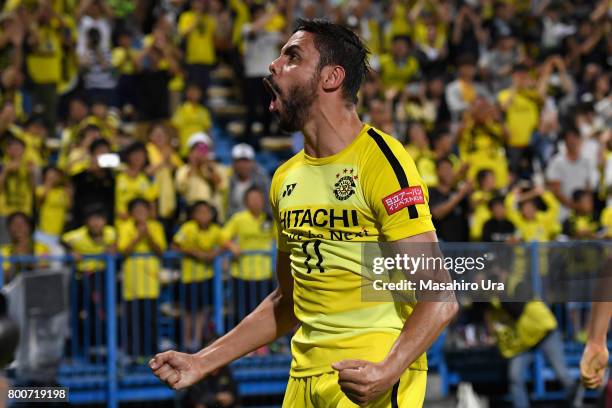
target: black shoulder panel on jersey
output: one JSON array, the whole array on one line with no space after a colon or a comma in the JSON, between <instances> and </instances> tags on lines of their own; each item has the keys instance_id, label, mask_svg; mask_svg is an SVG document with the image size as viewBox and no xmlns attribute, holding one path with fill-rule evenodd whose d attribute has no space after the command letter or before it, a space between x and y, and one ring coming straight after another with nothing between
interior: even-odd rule
<instances>
[{"instance_id":1,"label":"black shoulder panel on jersey","mask_svg":"<svg viewBox=\"0 0 612 408\"><path fill-rule=\"evenodd\" d=\"M409 182L405 172L399 161L381 135L372 128L371 127L368 131L369 136L372 137L380 149L391 166L402 189L409 187ZM411 219L418 218L418 212L415 205L407 206L409 215Z\"/></svg>"}]
</instances>

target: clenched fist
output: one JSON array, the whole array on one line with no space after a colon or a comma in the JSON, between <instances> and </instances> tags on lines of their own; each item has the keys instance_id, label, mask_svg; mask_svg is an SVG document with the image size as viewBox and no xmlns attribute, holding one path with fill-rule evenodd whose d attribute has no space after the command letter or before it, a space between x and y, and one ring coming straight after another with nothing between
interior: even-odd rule
<instances>
[{"instance_id":1,"label":"clenched fist","mask_svg":"<svg viewBox=\"0 0 612 408\"><path fill-rule=\"evenodd\" d=\"M150 360L149 365L155 375L162 381L175 390L179 390L188 387L202 379L206 375L195 355L173 351L167 351L156 355L152 360Z\"/></svg>"},{"instance_id":2,"label":"clenched fist","mask_svg":"<svg viewBox=\"0 0 612 408\"><path fill-rule=\"evenodd\" d=\"M580 364L581 378L583 384L588 388L597 388L601 386L608 363L609 353L606 344L601 344L593 342L587 342Z\"/></svg>"}]
</instances>

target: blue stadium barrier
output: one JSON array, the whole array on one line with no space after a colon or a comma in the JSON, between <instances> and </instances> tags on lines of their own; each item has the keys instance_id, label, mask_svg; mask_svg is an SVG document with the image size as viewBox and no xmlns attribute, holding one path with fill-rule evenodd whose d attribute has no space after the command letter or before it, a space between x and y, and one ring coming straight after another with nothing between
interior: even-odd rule
<instances>
[{"instance_id":1,"label":"blue stadium barrier","mask_svg":"<svg viewBox=\"0 0 612 408\"><path fill-rule=\"evenodd\" d=\"M178 398L176 393L159 382L151 373L146 364L153 353L169 349L187 350L190 345L186 339L195 328L197 319L204 317L204 325L197 323L212 335L221 335L231 329L272 291L276 284L273 274L256 281L235 279L232 274L239 276L247 268L258 268L256 262L264 262L273 271L275 251L253 251L243 253L244 262L233 265L231 254L225 253L214 259L212 277L202 284L192 285L182 282L181 263L183 259L179 253L166 252L160 260L150 263L156 257L150 254L134 254L127 259L110 254L76 260L71 257L20 257L0 258L0 264L20 265L24 270L49 267L60 263L71 272L71 306L70 331L63 363L59 370L59 383L70 388L71 402L76 403L106 403L108 407L116 408L121 401L140 401ZM241 395L280 394L285 389L290 361L288 336L231 364L232 369ZM533 400L550 400L562 397L550 384L554 379L554 375L541 356L536 356L535 363L526 374L534 384ZM444 335L442 335L427 353L431 369L439 372L442 380L441 395L446 395L451 387L462 379L448 369L444 357ZM543 244L526 244L530 258L529 268L534 286L540 292L544 289L540 277L540 254ZM574 375L578 376L577 367L582 348L569 340L566 344L566 357ZM155 296L127 300L124 295L131 285L132 290L147 292L154 281L156 285ZM97 272L83 275L76 270L80 262L96 262L104 266ZM157 280L141 280L150 272L147 268L155 268ZM186 315L191 315L191 327L185 327ZM0 273L0 287L2 283L4 273Z\"/></svg>"}]
</instances>

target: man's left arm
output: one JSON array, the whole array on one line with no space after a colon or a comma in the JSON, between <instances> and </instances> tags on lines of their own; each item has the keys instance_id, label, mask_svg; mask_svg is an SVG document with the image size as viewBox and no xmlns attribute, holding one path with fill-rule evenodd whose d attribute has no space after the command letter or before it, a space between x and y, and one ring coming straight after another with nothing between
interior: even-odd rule
<instances>
[{"instance_id":1,"label":"man's left arm","mask_svg":"<svg viewBox=\"0 0 612 408\"><path fill-rule=\"evenodd\" d=\"M411 314L407 319L399 336L385 359L378 363L360 360L346 360L336 363L332 367L339 372L339 383L344 393L354 402L358 404L366 404L377 398L383 393L391 389L408 367L429 348L442 331L452 320L458 312L459 307L453 293L448 293L438 300L422 301L417 302ZM410 237L395 242L401 245L438 242L435 232L429 231Z\"/></svg>"}]
</instances>

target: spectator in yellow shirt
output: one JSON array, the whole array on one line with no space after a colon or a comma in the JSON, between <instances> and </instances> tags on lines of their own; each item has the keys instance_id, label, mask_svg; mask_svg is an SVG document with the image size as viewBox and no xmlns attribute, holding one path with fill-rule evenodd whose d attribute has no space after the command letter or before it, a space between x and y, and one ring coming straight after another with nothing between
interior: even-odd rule
<instances>
[{"instance_id":1,"label":"spectator in yellow shirt","mask_svg":"<svg viewBox=\"0 0 612 408\"><path fill-rule=\"evenodd\" d=\"M422 158L419 171L423 179L429 188L437 187L439 182L436 166L437 161L441 159L447 159L451 162L455 175L456 183L465 179L469 166L467 163L462 163L458 156L453 152L454 144L452 135L445 129L440 129L432 134L432 147L431 154Z\"/></svg>"},{"instance_id":2,"label":"spectator in yellow shirt","mask_svg":"<svg viewBox=\"0 0 612 408\"><path fill-rule=\"evenodd\" d=\"M25 41L27 48L25 63L29 80L29 89L32 99L33 110L41 113L49 135L54 135L57 118L58 100L57 88L62 78L62 65L63 45L62 34L65 24L62 17L54 13L49 2L41 2L36 8L32 16L33 24L29 25Z\"/></svg>"},{"instance_id":3,"label":"spectator in yellow shirt","mask_svg":"<svg viewBox=\"0 0 612 408\"><path fill-rule=\"evenodd\" d=\"M78 316L75 343L80 344L79 338L85 340L88 345L95 347L105 343L105 322L107 313L105 301L106 297L106 284L104 278L106 271L106 259L98 259L105 254L115 252L116 242L116 233L114 228L108 225L104 210L102 206L93 205L85 209L85 225L81 227L66 233L62 236L62 241L74 259L76 271L75 275Z\"/></svg>"},{"instance_id":4,"label":"spectator in yellow shirt","mask_svg":"<svg viewBox=\"0 0 612 408\"><path fill-rule=\"evenodd\" d=\"M489 201L497 194L496 187L495 173L487 168L478 172L477 177L477 184L478 188L474 191L470 197L471 205L473 211L472 214L470 226L470 239L473 241L480 241L482 238L482 232L484 224L491 218L491 212L489 208Z\"/></svg>"},{"instance_id":5,"label":"spectator in yellow shirt","mask_svg":"<svg viewBox=\"0 0 612 408\"><path fill-rule=\"evenodd\" d=\"M47 148L45 142L48 137L47 131L41 118L32 115L26 123L22 133L18 136L24 141L26 147L25 156L27 160L31 161L38 166L44 165L48 160Z\"/></svg>"},{"instance_id":6,"label":"spectator in yellow shirt","mask_svg":"<svg viewBox=\"0 0 612 408\"><path fill-rule=\"evenodd\" d=\"M91 125L97 126L100 130L103 137L113 144L116 142L117 133L120 123L120 119L116 112L110 109L107 103L102 99L94 99L91 103L91 108L90 112L91 114L84 119L81 124L82 126Z\"/></svg>"},{"instance_id":7,"label":"spectator in yellow shirt","mask_svg":"<svg viewBox=\"0 0 612 408\"><path fill-rule=\"evenodd\" d=\"M234 259L231 268L231 274L233 278L234 290L233 296L236 316L241 318L250 312L269 292L272 288L270 281L272 277L271 252L273 247L274 233L271 217L265 211L265 193L257 187L251 187L245 193L244 198L247 209L233 215L224 226L223 233L223 239L226 247L232 252ZM262 251L266 254L248 254L249 251Z\"/></svg>"},{"instance_id":8,"label":"spectator in yellow shirt","mask_svg":"<svg viewBox=\"0 0 612 408\"><path fill-rule=\"evenodd\" d=\"M114 69L118 72L119 76L117 86L117 92L118 106L126 116L133 115L136 104L137 106L138 85L136 73L137 73L138 51L133 46L131 32L126 28L118 33L117 38L117 46L112 50L111 57L111 62Z\"/></svg>"},{"instance_id":9,"label":"spectator in yellow shirt","mask_svg":"<svg viewBox=\"0 0 612 408\"><path fill-rule=\"evenodd\" d=\"M607 240L612 239L612 206L607 206L602 212L600 218L600 222L602 229L602 234Z\"/></svg>"},{"instance_id":10,"label":"spectator in yellow shirt","mask_svg":"<svg viewBox=\"0 0 612 408\"><path fill-rule=\"evenodd\" d=\"M509 160L510 171L523 177L529 177L532 171L531 164L531 158L528 148L534 131L538 128L540 113L544 100L545 90L543 86L548 82L547 76L544 83L541 77L537 88L525 65L520 64L514 67L512 75L512 87L501 91L497 97L500 106L505 115L505 122L509 133L507 142L508 148L507 153Z\"/></svg>"},{"instance_id":11,"label":"spectator in yellow shirt","mask_svg":"<svg viewBox=\"0 0 612 408\"><path fill-rule=\"evenodd\" d=\"M160 291L159 273L161 266L159 258L166 248L166 240L162 225L152 218L151 204L142 198L136 198L130 201L128 207L130 218L118 226L118 249L125 258L123 265L123 289L124 311L127 316L127 346L128 354L135 356L148 356L157 352L157 301Z\"/></svg>"},{"instance_id":12,"label":"spectator in yellow shirt","mask_svg":"<svg viewBox=\"0 0 612 408\"><path fill-rule=\"evenodd\" d=\"M30 218L25 214L21 212L17 212L10 214L7 218L5 227L8 231L10 238L10 243L0 246L0 255L3 259L4 284L8 282L20 272L37 269L46 266L45 262L38 259L19 259L19 257L30 257L35 256L39 257L49 255L49 250L44 244L37 242L32 239L32 226ZM9 261L8 257L17 257Z\"/></svg>"},{"instance_id":13,"label":"spectator in yellow shirt","mask_svg":"<svg viewBox=\"0 0 612 408\"><path fill-rule=\"evenodd\" d=\"M139 142L135 142L126 148L122 155L126 165L126 169L117 175L115 187L116 215L119 219L124 220L128 218L128 203L136 198L142 198L152 204L151 210L154 218L156 213L156 201L158 197L158 189L156 184L150 180L145 171L147 164L147 151L145 145Z\"/></svg>"},{"instance_id":14,"label":"spectator in yellow shirt","mask_svg":"<svg viewBox=\"0 0 612 408\"><path fill-rule=\"evenodd\" d=\"M409 36L400 35L393 38L390 53L381 55L378 61L372 61L373 68L380 72L382 82L385 88L398 92L402 91L406 85L417 77L420 68L417 58L412 55L411 44L411 40Z\"/></svg>"},{"instance_id":15,"label":"spectator in yellow shirt","mask_svg":"<svg viewBox=\"0 0 612 408\"><path fill-rule=\"evenodd\" d=\"M197 83L200 87L203 93L204 99L209 85L211 70L216 61L215 45L217 28L217 22L206 10L206 0L191 0L191 9L184 12L179 16L178 23L178 34L185 43L185 59L188 81Z\"/></svg>"},{"instance_id":16,"label":"spectator in yellow shirt","mask_svg":"<svg viewBox=\"0 0 612 408\"><path fill-rule=\"evenodd\" d=\"M23 121L26 117L24 110L24 101L23 92L21 91L24 80L24 76L21 70L16 65L12 65L3 70L0 77L0 81L2 88L0 92L0 106L3 106L9 102L14 107L16 120Z\"/></svg>"},{"instance_id":17,"label":"spectator in yellow shirt","mask_svg":"<svg viewBox=\"0 0 612 408\"><path fill-rule=\"evenodd\" d=\"M59 156L57 160L57 164L60 169L64 170L67 174L72 175L67 166L68 157L80 140L79 136L82 129L81 123L88 115L89 111L89 107L82 98L74 97L68 103L68 117L61 133L61 142Z\"/></svg>"},{"instance_id":18,"label":"spectator in yellow shirt","mask_svg":"<svg viewBox=\"0 0 612 408\"><path fill-rule=\"evenodd\" d=\"M470 106L469 110L465 114L457 132L460 153L462 160L471 164L467 176L473 181L480 170L489 169L495 172L496 188L501 189L507 187L509 179L508 170L508 164L504 148L505 141L507 137L507 130L498 118L498 110L482 96L477 96Z\"/></svg>"},{"instance_id":19,"label":"spectator in yellow shirt","mask_svg":"<svg viewBox=\"0 0 612 408\"><path fill-rule=\"evenodd\" d=\"M73 176L87 170L91 163L90 162L91 155L90 154L92 143L103 138L101 131L96 125L87 125L80 129L74 139L74 142L67 153L63 167L64 171L70 176Z\"/></svg>"},{"instance_id":20,"label":"spectator in yellow shirt","mask_svg":"<svg viewBox=\"0 0 612 408\"><path fill-rule=\"evenodd\" d=\"M21 212L29 216L32 214L34 184L36 168L33 163L26 160L25 155L25 145L23 141L14 137L9 137L5 143L5 155L0 172L0 216L5 217L15 212ZM0 243L7 243L6 230L0 228Z\"/></svg>"},{"instance_id":21,"label":"spectator in yellow shirt","mask_svg":"<svg viewBox=\"0 0 612 408\"><path fill-rule=\"evenodd\" d=\"M215 258L220 252L223 243L221 229L214 221L214 208L204 201L198 201L190 207L190 220L183 224L174 237L173 247L183 255L181 276L182 290L181 301L184 301L184 307L183 336L184 344L188 349L197 350L201 347L209 311L213 298L213 269L212 264Z\"/></svg>"},{"instance_id":22,"label":"spectator in yellow shirt","mask_svg":"<svg viewBox=\"0 0 612 408\"><path fill-rule=\"evenodd\" d=\"M179 137L179 150L182 156L186 156L188 152L188 141L191 136L199 132L203 132L208 133L212 126L212 122L210 114L207 108L200 103L202 92L200 87L195 83L189 83L186 89L185 102L180 105L172 117L172 125L177 129Z\"/></svg>"},{"instance_id":23,"label":"spectator in yellow shirt","mask_svg":"<svg viewBox=\"0 0 612 408\"><path fill-rule=\"evenodd\" d=\"M558 220L559 216L560 204L553 193L539 186L534 188L522 188L517 184L507 195L505 201L509 221L516 227L517 239L524 242L540 242L544 243L554 240L562 230L562 226ZM507 285L509 293L513 293L517 286L524 278L529 268L527 260L529 258L524 247L518 246L514 248L514 261L513 270L509 277ZM546 275L549 269L548 256L548 248L542 244L539 253L539 266L541 275Z\"/></svg>"},{"instance_id":24,"label":"spectator in yellow shirt","mask_svg":"<svg viewBox=\"0 0 612 408\"><path fill-rule=\"evenodd\" d=\"M573 210L565 221L563 227L563 233L573 239L598 239L599 224L598 220L594 218L593 214L594 210L593 195L590 191L580 189L573 192L572 196L573 206Z\"/></svg>"},{"instance_id":25,"label":"spectator in yellow shirt","mask_svg":"<svg viewBox=\"0 0 612 408\"><path fill-rule=\"evenodd\" d=\"M148 142L146 146L149 162L147 173L153 180L157 187L159 194L157 205L158 218L164 226L167 240L171 239L176 218L177 201L176 198L176 189L174 183L174 173L183 163L172 144L170 129L165 125L161 123L156 123L150 127L148 135Z\"/></svg>"},{"instance_id":26,"label":"spectator in yellow shirt","mask_svg":"<svg viewBox=\"0 0 612 408\"><path fill-rule=\"evenodd\" d=\"M61 170L54 166L50 165L43 170L43 184L36 188L36 203L39 215L38 228L36 235L37 240L44 243L50 248L53 255L63 255L63 250L60 244L60 237L64 229L67 217L67 213L71 205L71 193L65 179L65 175Z\"/></svg>"},{"instance_id":27,"label":"spectator in yellow shirt","mask_svg":"<svg viewBox=\"0 0 612 408\"><path fill-rule=\"evenodd\" d=\"M62 235L62 241L68 249L76 262L76 278L80 280L83 275L89 276L106 270L106 262L101 259L86 258L92 256L97 256L115 252L116 246L117 235L114 227L108 224L105 211L103 206L93 204L84 209L85 217L85 225L73 230L67 232Z\"/></svg>"},{"instance_id":28,"label":"spectator in yellow shirt","mask_svg":"<svg viewBox=\"0 0 612 408\"><path fill-rule=\"evenodd\" d=\"M547 242L554 239L561 231L561 226L558 220L560 205L553 193L540 187L532 188L520 194L520 187L516 187L506 196L506 205L508 212L508 218L516 227L522 240L526 242L536 241L541 242ZM536 199L540 198L546 207L544 210L539 209Z\"/></svg>"},{"instance_id":29,"label":"spectator in yellow shirt","mask_svg":"<svg viewBox=\"0 0 612 408\"><path fill-rule=\"evenodd\" d=\"M197 133L190 138L188 143L189 153L186 163L177 170L175 177L175 184L177 190L185 200L188 205L192 205L197 201L206 201L215 207L220 220L224 220L224 209L223 200L228 184L226 169L212 160L211 143L210 137L203 133Z\"/></svg>"},{"instance_id":30,"label":"spectator in yellow shirt","mask_svg":"<svg viewBox=\"0 0 612 408\"><path fill-rule=\"evenodd\" d=\"M408 126L408 143L405 147L408 152L414 161L416 166L423 178L423 181L429 186L434 180L432 176L435 172L435 162L433 159L433 154L430 148L430 143L424 128L420 123L414 122Z\"/></svg>"}]
</instances>

